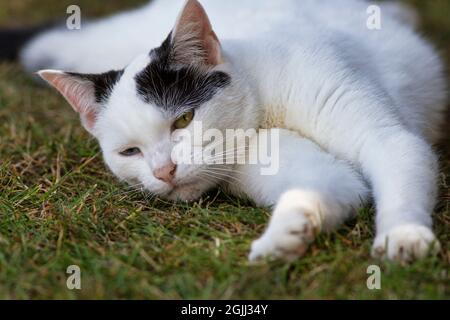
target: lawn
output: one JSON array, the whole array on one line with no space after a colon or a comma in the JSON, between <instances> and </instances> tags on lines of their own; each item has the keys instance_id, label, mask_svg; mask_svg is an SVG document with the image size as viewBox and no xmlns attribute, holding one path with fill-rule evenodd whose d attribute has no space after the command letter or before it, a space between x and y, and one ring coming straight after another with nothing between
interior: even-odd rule
<instances>
[{"instance_id":1,"label":"lawn","mask_svg":"<svg viewBox=\"0 0 450 320\"><path fill-rule=\"evenodd\" d=\"M132 190L116 181L103 165L97 144L84 132L71 108L52 90L35 84L16 64L0 63L0 298L7 299L119 299L125 298L146 299L208 299L250 299L254 298L293 299L337 298L392 299L450 299L450 153L444 143L439 148L442 160L441 193L434 217L436 230L443 247L441 255L405 267L374 261L369 254L374 233L372 208L361 210L361 214L334 235L321 235L306 257L292 264L273 263L254 266L247 263L247 256L250 244L263 230L269 216L269 210L256 208L249 202L229 197L220 191L214 192L192 205L169 203ZM83 0L26 0L10 1L2 0L0 6L0 26L31 24L57 17L64 18L66 5L79 3L85 15L97 16L144 2L136 0L93 1ZM450 0L408 1L418 7L424 20L423 33L434 41L450 66ZM366 286L368 265L378 264L382 271L382 289L371 291ZM81 269L81 290L69 290L66 286L66 267L77 264Z\"/></svg>"}]
</instances>

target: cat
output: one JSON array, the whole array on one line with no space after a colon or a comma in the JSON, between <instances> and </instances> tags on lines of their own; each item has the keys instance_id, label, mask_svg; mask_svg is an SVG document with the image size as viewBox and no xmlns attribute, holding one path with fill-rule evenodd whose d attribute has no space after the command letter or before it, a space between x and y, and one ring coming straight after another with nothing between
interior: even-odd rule
<instances>
[{"instance_id":1,"label":"cat","mask_svg":"<svg viewBox=\"0 0 450 320\"><path fill-rule=\"evenodd\" d=\"M153 194L173 200L196 200L213 187L221 185L232 194L249 197L259 206L274 206L273 215L263 235L252 244L249 257L252 261L269 258L295 260L306 254L308 247L319 233L334 230L355 214L362 205L373 198L376 208L376 234L372 249L372 256L400 262L409 262L439 251L439 243L433 232L431 215L436 199L438 164L432 146L440 137L447 97L443 65L432 47L415 33L409 12L391 3L381 4L382 26L380 30L369 30L366 26L368 2L362 0L328 1L296 0L230 1L206 1L188 0L177 17L181 1L156 1L142 9L90 24L71 37L67 31L55 30L37 37L23 51L22 58L28 70L46 65L67 70L40 70L39 75L58 90L79 114L83 125L99 142L106 164L119 179L142 186ZM267 128L271 132L279 129L280 169L277 175L260 175L260 165L233 164L211 165L206 164L186 165L172 158L172 134L178 130L192 131L194 121L201 122L204 128L227 129ZM258 132L245 146L250 150L258 148ZM176 26L169 26L172 18Z\"/></svg>"}]
</instances>

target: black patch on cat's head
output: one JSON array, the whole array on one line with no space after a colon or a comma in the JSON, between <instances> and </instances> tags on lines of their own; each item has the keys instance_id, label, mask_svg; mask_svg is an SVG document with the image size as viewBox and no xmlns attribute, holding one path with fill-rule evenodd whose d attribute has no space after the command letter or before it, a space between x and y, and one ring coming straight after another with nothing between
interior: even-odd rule
<instances>
[{"instance_id":1,"label":"black patch on cat's head","mask_svg":"<svg viewBox=\"0 0 450 320\"><path fill-rule=\"evenodd\" d=\"M224 72L218 71L208 71L207 69L193 65L180 65L174 60L173 51L173 47L170 34L160 47L152 50L150 54L152 60L148 66L135 77L138 95L147 103L152 103L173 114L177 114L181 111L186 111L191 110L212 99L219 89L224 88L231 83L231 77Z\"/></svg>"},{"instance_id":2,"label":"black patch on cat's head","mask_svg":"<svg viewBox=\"0 0 450 320\"><path fill-rule=\"evenodd\" d=\"M86 74L72 73L68 72L67 74L77 77L83 80L86 80L92 82L94 86L96 102L99 103L106 102L110 95L115 85L120 79L123 74L123 70L112 70L106 73L96 74Z\"/></svg>"}]
</instances>

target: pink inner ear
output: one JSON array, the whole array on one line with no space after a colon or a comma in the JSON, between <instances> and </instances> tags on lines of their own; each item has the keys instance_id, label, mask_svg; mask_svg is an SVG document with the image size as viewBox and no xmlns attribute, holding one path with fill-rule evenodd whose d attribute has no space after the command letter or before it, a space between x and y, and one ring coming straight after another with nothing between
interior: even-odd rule
<instances>
[{"instance_id":1,"label":"pink inner ear","mask_svg":"<svg viewBox=\"0 0 450 320\"><path fill-rule=\"evenodd\" d=\"M74 76L58 71L42 71L38 74L59 91L65 98L76 112L78 112L84 124L88 130L92 129L95 123L97 112L95 97L95 90L93 85L90 81L85 81Z\"/></svg>"},{"instance_id":2,"label":"pink inner ear","mask_svg":"<svg viewBox=\"0 0 450 320\"><path fill-rule=\"evenodd\" d=\"M204 50L206 54L206 63L213 66L222 63L221 48L218 38L212 28L212 26L206 12L200 3L196 0L189 0L186 4L177 22L174 32L174 37L175 41L183 41L183 39L189 39L193 33L196 38L201 41Z\"/></svg>"}]
</instances>

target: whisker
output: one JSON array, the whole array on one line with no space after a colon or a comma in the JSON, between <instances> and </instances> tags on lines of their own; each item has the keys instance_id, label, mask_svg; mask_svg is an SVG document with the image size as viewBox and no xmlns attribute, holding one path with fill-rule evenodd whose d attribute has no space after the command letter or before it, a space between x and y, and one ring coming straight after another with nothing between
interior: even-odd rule
<instances>
[{"instance_id":1,"label":"whisker","mask_svg":"<svg viewBox=\"0 0 450 320\"><path fill-rule=\"evenodd\" d=\"M219 172L215 172L212 170L206 170L202 172L212 177L217 179L221 179L222 181L229 182L228 178L229 179L233 180L239 183L241 183L241 180L238 178L234 176L229 175Z\"/></svg>"},{"instance_id":2,"label":"whisker","mask_svg":"<svg viewBox=\"0 0 450 320\"><path fill-rule=\"evenodd\" d=\"M217 181L226 183L230 183L228 182L230 181L225 178L212 175L209 174L205 172L203 173L202 174L215 180L215 182Z\"/></svg>"}]
</instances>

